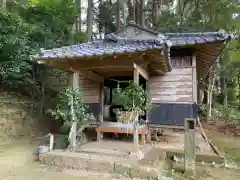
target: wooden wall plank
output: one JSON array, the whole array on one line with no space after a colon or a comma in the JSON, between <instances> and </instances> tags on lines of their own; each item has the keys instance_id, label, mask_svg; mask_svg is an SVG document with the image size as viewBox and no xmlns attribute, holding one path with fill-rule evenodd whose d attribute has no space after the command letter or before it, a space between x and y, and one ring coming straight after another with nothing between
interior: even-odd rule
<instances>
[{"instance_id":1,"label":"wooden wall plank","mask_svg":"<svg viewBox=\"0 0 240 180\"><path fill-rule=\"evenodd\" d=\"M170 72L168 72L164 75L171 75L169 76L174 75L184 75L188 74L191 75L192 73L192 68L179 68L175 69L171 69L173 70Z\"/></svg>"},{"instance_id":2,"label":"wooden wall plank","mask_svg":"<svg viewBox=\"0 0 240 180\"><path fill-rule=\"evenodd\" d=\"M99 103L100 86L100 82L94 81L89 78L88 78L81 76L80 75L79 86L82 91L83 95L84 103Z\"/></svg>"},{"instance_id":3,"label":"wooden wall plank","mask_svg":"<svg viewBox=\"0 0 240 180\"><path fill-rule=\"evenodd\" d=\"M152 102L159 102L163 101L174 102L192 102L192 95L154 95L156 96L152 95Z\"/></svg>"},{"instance_id":4,"label":"wooden wall plank","mask_svg":"<svg viewBox=\"0 0 240 180\"><path fill-rule=\"evenodd\" d=\"M99 97L93 96L84 96L84 103L88 104L95 103L99 103Z\"/></svg>"},{"instance_id":5,"label":"wooden wall plank","mask_svg":"<svg viewBox=\"0 0 240 180\"><path fill-rule=\"evenodd\" d=\"M193 83L193 101L196 102L197 102L197 90L198 92L197 87L197 81L196 66L196 56L194 55L192 59L193 65L192 71Z\"/></svg>"},{"instance_id":6,"label":"wooden wall plank","mask_svg":"<svg viewBox=\"0 0 240 180\"><path fill-rule=\"evenodd\" d=\"M188 81L190 82L178 82L170 81L168 82L155 82L149 83L149 87L152 88L158 88L162 89L166 88L164 89L169 88L192 88L192 82Z\"/></svg>"},{"instance_id":7,"label":"wooden wall plank","mask_svg":"<svg viewBox=\"0 0 240 180\"><path fill-rule=\"evenodd\" d=\"M173 74L175 75L158 76L155 76L151 77L150 83L151 82L167 82L171 81L176 82L192 82L192 75L177 75Z\"/></svg>"},{"instance_id":8,"label":"wooden wall plank","mask_svg":"<svg viewBox=\"0 0 240 180\"><path fill-rule=\"evenodd\" d=\"M152 103L156 103L167 102L171 103L180 102L186 103L193 102L193 67L189 67L185 68L179 69L174 68L171 72L166 73L166 75L162 76L150 76L149 81L149 89Z\"/></svg>"},{"instance_id":9,"label":"wooden wall plank","mask_svg":"<svg viewBox=\"0 0 240 180\"><path fill-rule=\"evenodd\" d=\"M169 88L167 89L153 89L152 91L152 95L191 95L192 93L192 88L173 88L169 89Z\"/></svg>"}]
</instances>

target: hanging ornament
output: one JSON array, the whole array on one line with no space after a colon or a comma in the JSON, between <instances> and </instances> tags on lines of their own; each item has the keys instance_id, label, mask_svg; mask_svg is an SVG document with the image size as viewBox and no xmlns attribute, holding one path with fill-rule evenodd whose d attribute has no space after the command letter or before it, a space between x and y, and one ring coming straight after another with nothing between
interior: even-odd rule
<instances>
[{"instance_id":1,"label":"hanging ornament","mask_svg":"<svg viewBox=\"0 0 240 180\"><path fill-rule=\"evenodd\" d=\"M117 92L120 92L120 84L118 80L117 83L118 81L117 88Z\"/></svg>"}]
</instances>

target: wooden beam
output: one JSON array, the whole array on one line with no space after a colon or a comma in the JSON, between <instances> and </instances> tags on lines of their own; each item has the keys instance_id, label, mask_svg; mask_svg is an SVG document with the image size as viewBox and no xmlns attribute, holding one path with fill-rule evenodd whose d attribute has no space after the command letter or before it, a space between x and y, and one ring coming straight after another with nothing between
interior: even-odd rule
<instances>
[{"instance_id":1,"label":"wooden beam","mask_svg":"<svg viewBox=\"0 0 240 180\"><path fill-rule=\"evenodd\" d=\"M129 57L125 55L126 56L116 56L115 58L113 57L108 57L101 59L90 59L86 61L82 60L77 61L70 61L70 64L77 69L88 69L105 68L111 66L114 68L119 67L132 67L133 61L134 63L134 58L129 58ZM139 60L138 63L141 64L147 63L147 62L143 60Z\"/></svg>"},{"instance_id":2,"label":"wooden beam","mask_svg":"<svg viewBox=\"0 0 240 180\"><path fill-rule=\"evenodd\" d=\"M154 68L151 66L151 67L153 70L155 72L159 75L163 75L166 74L162 71L158 69Z\"/></svg>"},{"instance_id":3,"label":"wooden beam","mask_svg":"<svg viewBox=\"0 0 240 180\"><path fill-rule=\"evenodd\" d=\"M112 71L111 72L97 71L97 72L105 77L122 76L126 76L124 77L128 76L132 76L133 74L133 69L132 71L128 71L122 70L124 71L114 71L116 72Z\"/></svg>"},{"instance_id":4,"label":"wooden beam","mask_svg":"<svg viewBox=\"0 0 240 180\"><path fill-rule=\"evenodd\" d=\"M74 64L67 63L69 62L67 61L44 61L40 62L43 63L51 67L56 68L69 72L69 71L73 72L77 72L76 71L80 74L79 75L90 79L94 81L101 82L105 81L104 80L104 77L103 77L96 73L90 70L80 70L75 67Z\"/></svg>"},{"instance_id":5,"label":"wooden beam","mask_svg":"<svg viewBox=\"0 0 240 180\"><path fill-rule=\"evenodd\" d=\"M104 77L90 70L80 70L79 72L80 76L82 76L90 79L94 81L100 82L104 82Z\"/></svg>"},{"instance_id":6,"label":"wooden beam","mask_svg":"<svg viewBox=\"0 0 240 180\"><path fill-rule=\"evenodd\" d=\"M135 63L134 64L134 69L138 69L140 75L142 75L147 81L149 79L149 75L147 71L139 65Z\"/></svg>"},{"instance_id":7,"label":"wooden beam","mask_svg":"<svg viewBox=\"0 0 240 180\"><path fill-rule=\"evenodd\" d=\"M154 69L157 73L159 75L161 75L166 74L164 72L166 68L164 67L166 66L165 57L159 53L158 52L159 56L156 55L156 53L152 53L150 57L149 55L148 58L152 61L149 64L150 68Z\"/></svg>"}]
</instances>

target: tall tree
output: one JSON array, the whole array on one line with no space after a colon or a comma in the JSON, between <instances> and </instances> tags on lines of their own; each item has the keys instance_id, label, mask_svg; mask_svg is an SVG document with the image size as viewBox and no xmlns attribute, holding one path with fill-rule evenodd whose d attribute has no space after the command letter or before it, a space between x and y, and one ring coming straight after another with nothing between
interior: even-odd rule
<instances>
[{"instance_id":1,"label":"tall tree","mask_svg":"<svg viewBox=\"0 0 240 180\"><path fill-rule=\"evenodd\" d=\"M0 0L1 4L2 9L3 8L6 8L7 0Z\"/></svg>"},{"instance_id":2,"label":"tall tree","mask_svg":"<svg viewBox=\"0 0 240 180\"><path fill-rule=\"evenodd\" d=\"M117 6L116 11L116 25L118 29L120 26L120 0L117 0L116 8Z\"/></svg>"},{"instance_id":3,"label":"tall tree","mask_svg":"<svg viewBox=\"0 0 240 180\"><path fill-rule=\"evenodd\" d=\"M76 31L81 32L82 19L81 16L82 12L81 14L82 3L81 0L76 0L77 15L76 24Z\"/></svg>"},{"instance_id":4,"label":"tall tree","mask_svg":"<svg viewBox=\"0 0 240 180\"><path fill-rule=\"evenodd\" d=\"M140 0L140 26L144 27L145 26L145 22L144 9L145 1L144 0Z\"/></svg>"},{"instance_id":5,"label":"tall tree","mask_svg":"<svg viewBox=\"0 0 240 180\"><path fill-rule=\"evenodd\" d=\"M87 15L87 29L88 37L88 41L91 41L93 32L93 0L88 0L88 4Z\"/></svg>"}]
</instances>

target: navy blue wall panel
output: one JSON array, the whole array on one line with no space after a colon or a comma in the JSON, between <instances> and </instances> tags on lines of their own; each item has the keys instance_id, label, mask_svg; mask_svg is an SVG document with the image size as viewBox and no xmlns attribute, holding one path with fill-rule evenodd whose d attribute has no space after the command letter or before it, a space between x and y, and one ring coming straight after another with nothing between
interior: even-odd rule
<instances>
[{"instance_id":1,"label":"navy blue wall panel","mask_svg":"<svg viewBox=\"0 0 240 180\"><path fill-rule=\"evenodd\" d=\"M187 118L196 118L197 116L197 109L196 104L190 104L164 103L160 103L158 104L153 104L153 107L150 114L150 123L160 125L184 125L184 119Z\"/></svg>"}]
</instances>

